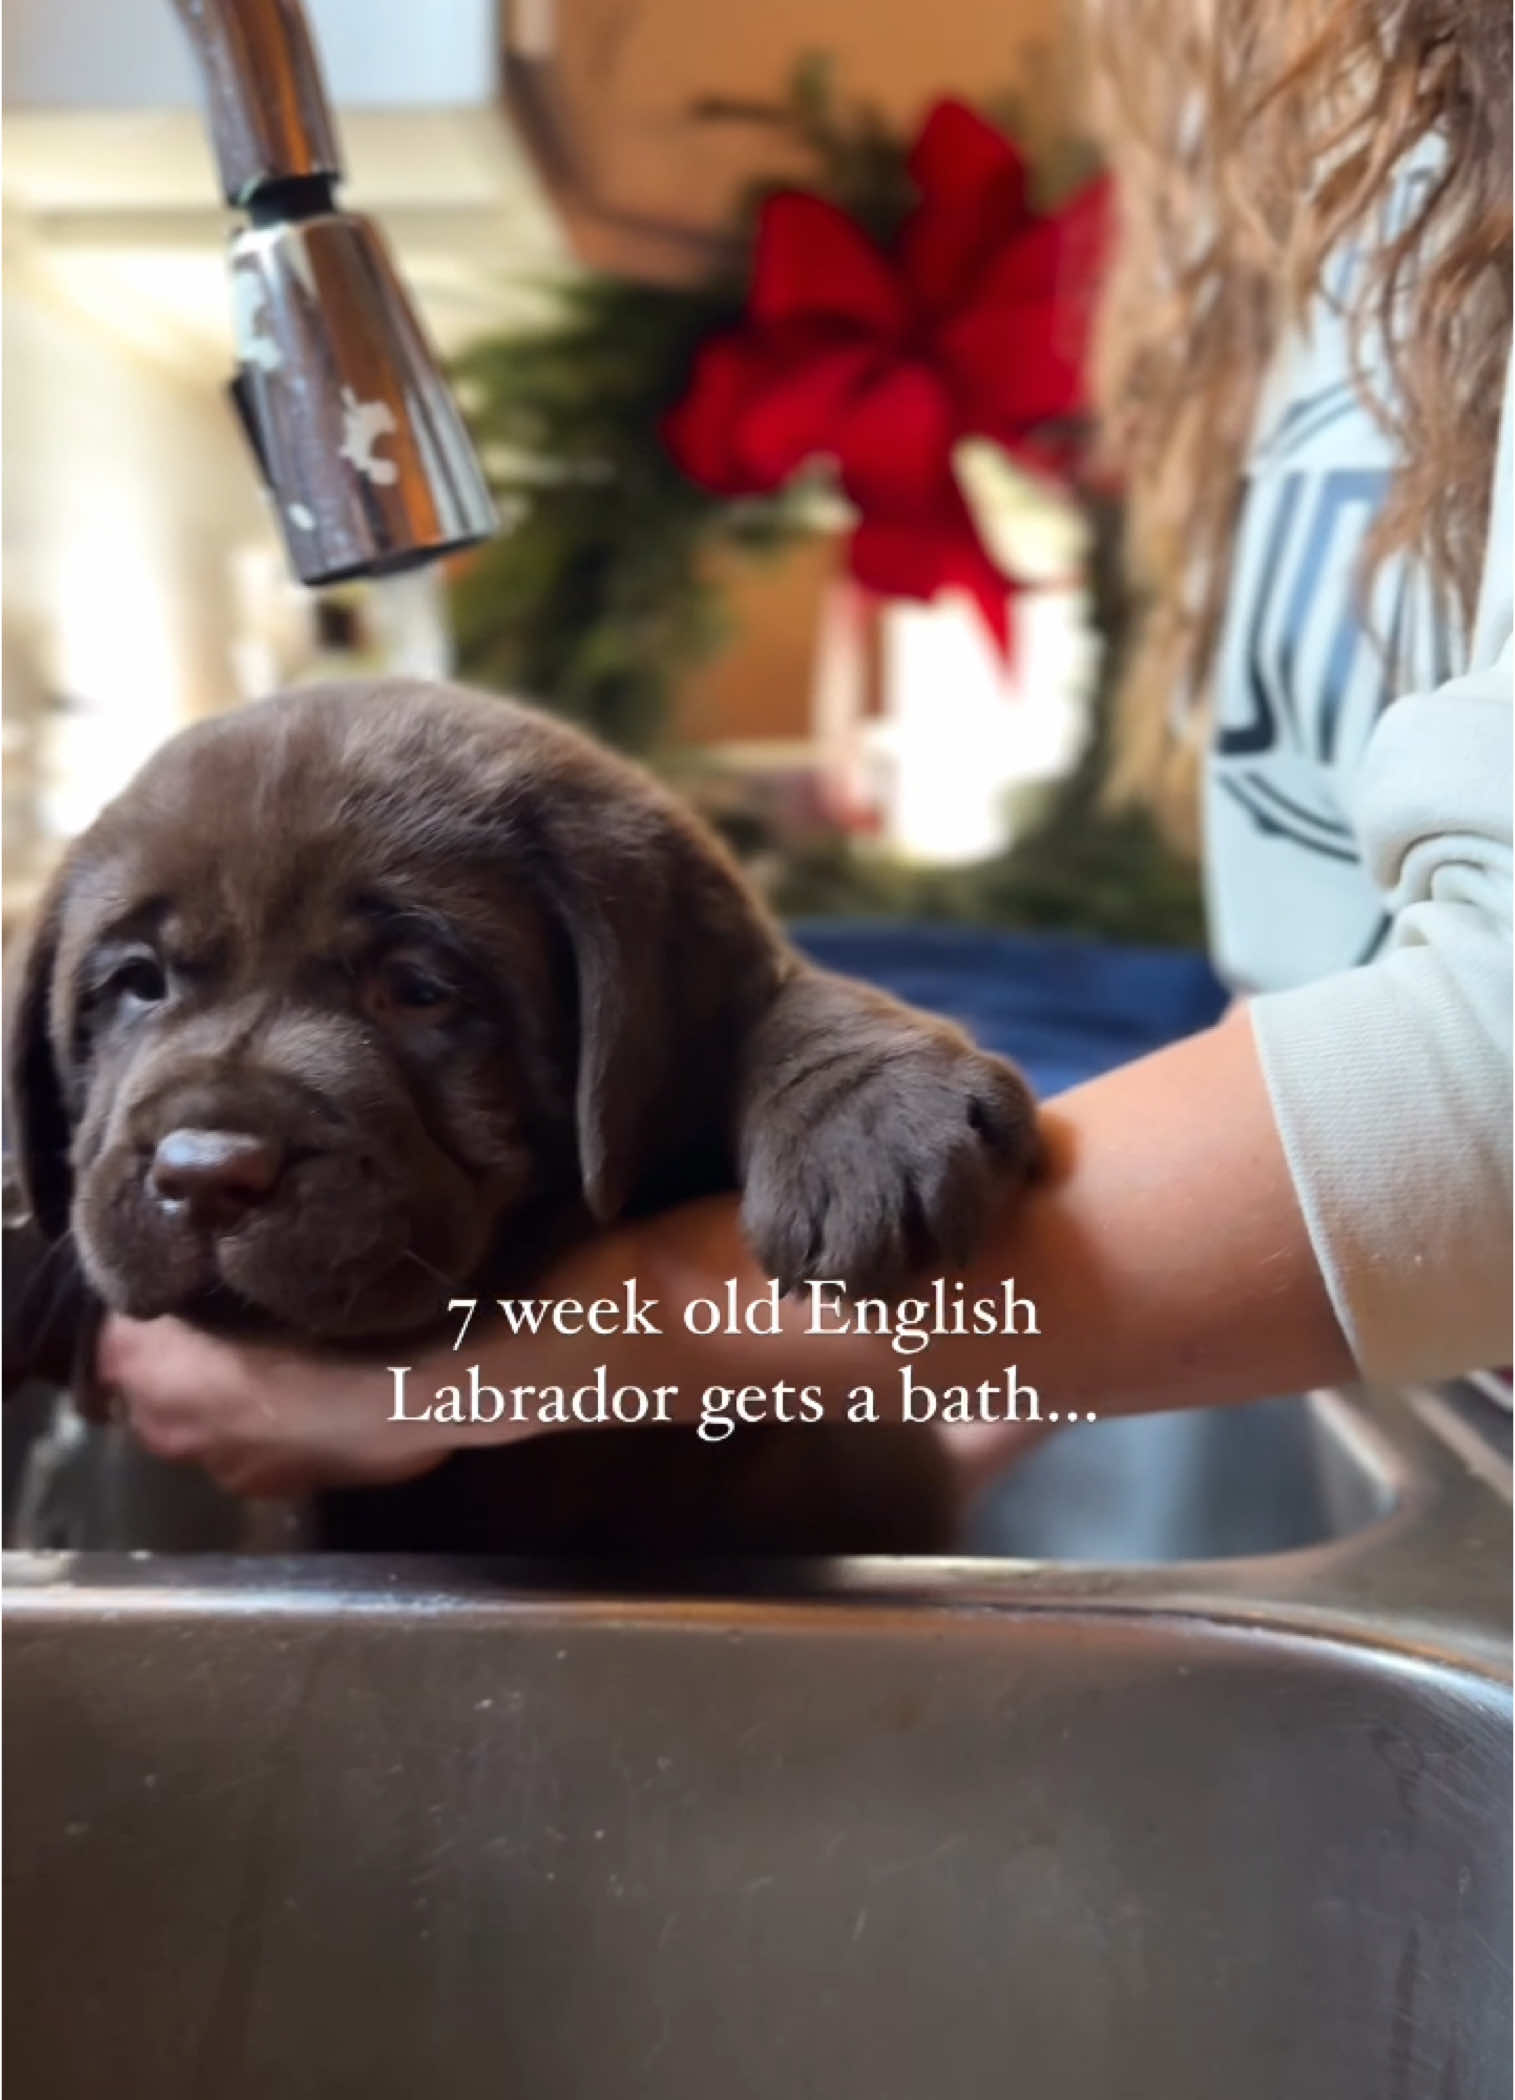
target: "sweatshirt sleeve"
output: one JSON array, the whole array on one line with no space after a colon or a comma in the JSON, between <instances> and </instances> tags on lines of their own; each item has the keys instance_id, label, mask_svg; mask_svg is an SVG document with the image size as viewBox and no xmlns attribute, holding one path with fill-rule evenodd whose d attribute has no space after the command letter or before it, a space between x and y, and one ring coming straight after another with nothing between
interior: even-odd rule
<instances>
[{"instance_id":1,"label":"sweatshirt sleeve","mask_svg":"<svg viewBox=\"0 0 1515 2100\"><path fill-rule=\"evenodd\" d=\"M1434 1378L1511 1360L1511 874L1512 658L1505 600L1503 646L1485 666L1432 692L1394 702L1374 731L1353 785L1352 815L1369 871L1383 892L1392 923L1387 945L1373 961L1316 983L1255 998L1250 1006L1265 1079L1308 1230L1342 1330L1365 1378Z\"/></svg>"},{"instance_id":2,"label":"sweatshirt sleeve","mask_svg":"<svg viewBox=\"0 0 1515 2100\"><path fill-rule=\"evenodd\" d=\"M1507 371L1481 598L1466 675L1431 692L1400 698L1383 713L1347 790L1347 804L1369 873L1383 894L1392 927L1376 960L1300 988L1256 997L1251 1008L1263 1073L1308 1231L1342 1331L1367 1379L1437 1378L1511 1362L1512 743L1515 514L1515 354Z\"/></svg>"}]
</instances>

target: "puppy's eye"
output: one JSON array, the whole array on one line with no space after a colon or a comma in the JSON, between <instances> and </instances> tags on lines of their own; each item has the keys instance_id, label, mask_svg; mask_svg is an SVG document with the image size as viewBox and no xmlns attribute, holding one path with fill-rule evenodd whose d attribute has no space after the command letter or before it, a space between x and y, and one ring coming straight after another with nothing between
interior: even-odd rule
<instances>
[{"instance_id":1,"label":"puppy's eye","mask_svg":"<svg viewBox=\"0 0 1515 2100\"><path fill-rule=\"evenodd\" d=\"M145 951L125 956L109 974L105 988L112 995L146 1006L159 1003L167 996L168 984L165 970L156 957Z\"/></svg>"},{"instance_id":2,"label":"puppy's eye","mask_svg":"<svg viewBox=\"0 0 1515 2100\"><path fill-rule=\"evenodd\" d=\"M457 996L451 985L423 965L404 957L389 957L378 966L370 980L368 1004L377 1015L434 1022L447 1017L457 1006Z\"/></svg>"}]
</instances>

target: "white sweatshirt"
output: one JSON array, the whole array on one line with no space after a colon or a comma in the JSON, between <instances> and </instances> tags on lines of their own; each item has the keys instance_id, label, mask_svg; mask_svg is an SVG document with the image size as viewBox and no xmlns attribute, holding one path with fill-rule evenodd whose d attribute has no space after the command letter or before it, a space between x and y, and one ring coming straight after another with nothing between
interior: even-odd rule
<instances>
[{"instance_id":1,"label":"white sweatshirt","mask_svg":"<svg viewBox=\"0 0 1515 2100\"><path fill-rule=\"evenodd\" d=\"M1433 606L1422 570L1392 561L1378 575L1366 626L1354 595L1360 547L1395 463L1387 440L1352 391L1342 320L1328 303L1280 366L1262 411L1238 538L1233 589L1217 664L1216 717L1205 788L1208 899L1216 964L1237 990L1247 992L1267 1085L1309 1232L1341 1326L1365 1377L1438 1377L1511 1360L1511 907L1512 635L1511 403L1508 383L1481 600L1473 634L1460 639ZM1346 255L1329 290L1347 300L1358 258ZM1391 638L1400 673L1392 673L1381 640Z\"/></svg>"}]
</instances>

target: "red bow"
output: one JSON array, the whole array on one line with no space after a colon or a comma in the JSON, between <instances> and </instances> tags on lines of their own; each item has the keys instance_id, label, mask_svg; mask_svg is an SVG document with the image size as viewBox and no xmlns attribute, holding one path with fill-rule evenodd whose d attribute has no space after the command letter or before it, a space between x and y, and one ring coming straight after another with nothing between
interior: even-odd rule
<instances>
[{"instance_id":1,"label":"red bow","mask_svg":"<svg viewBox=\"0 0 1515 2100\"><path fill-rule=\"evenodd\" d=\"M988 437L1037 472L1066 473L1073 454L1068 434L1048 432L1085 410L1084 363L1107 205L1106 180L1093 180L1054 214L1037 214L1027 205L1025 164L1012 144L966 105L947 100L931 110L908 160L920 199L886 255L838 208L812 193L783 192L768 199L760 216L747 320L702 347L687 394L663 423L664 438L681 469L708 490L733 497L774 491L815 455L831 455L859 519L849 544L850 573L875 593L927 600L949 585L971 592L1003 651L1009 644L1010 596L1016 586L986 551L952 470L953 447L962 437Z\"/></svg>"}]
</instances>

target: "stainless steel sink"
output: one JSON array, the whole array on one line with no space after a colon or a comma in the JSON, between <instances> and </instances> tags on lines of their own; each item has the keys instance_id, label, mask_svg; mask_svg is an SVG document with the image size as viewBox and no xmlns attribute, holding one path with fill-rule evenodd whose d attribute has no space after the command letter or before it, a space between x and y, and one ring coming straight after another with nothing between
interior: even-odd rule
<instances>
[{"instance_id":1,"label":"stainless steel sink","mask_svg":"<svg viewBox=\"0 0 1515 2100\"><path fill-rule=\"evenodd\" d=\"M1326 1394L1261 1401L1250 1406L1118 1419L1063 1430L1008 1473L966 1527L960 1551L988 1557L1134 1564L1250 1555L1317 1543L1375 1523L1393 1508L1393 1464L1351 1413ZM46 1549L228 1551L299 1541L297 1516L258 1513L217 1493L199 1469L157 1462L120 1429L87 1427L64 1410L49 1424L50 1397L40 1393L22 1416L32 1448L25 1464L16 1463L7 1505L6 1543Z\"/></svg>"},{"instance_id":2,"label":"stainless steel sink","mask_svg":"<svg viewBox=\"0 0 1515 2100\"><path fill-rule=\"evenodd\" d=\"M1248 1406L1114 1419L1064 1430L1007 1473L969 1523L964 1549L989 1556L1129 1565L1221 1558L1277 1552L1351 1534L1386 1517L1395 1505L1393 1457L1353 1414L1330 1395L1265 1400Z\"/></svg>"},{"instance_id":3,"label":"stainless steel sink","mask_svg":"<svg viewBox=\"0 0 1515 2100\"><path fill-rule=\"evenodd\" d=\"M1091 1434L1082 1468L1049 1445L982 1520L1045 1557L817 1565L778 1585L738 1570L702 1595L619 1595L530 1569L215 1556L9 1555L6 1579L9 2065L21 2094L78 2100L327 2100L519 2095L531 2100L982 2100L1499 2100L1510 2091L1509 1469L1429 1394L1362 1394L1254 1417L1256 1499L1279 1512L1260 1542L1193 1506L1239 1458L1218 1426L1167 1452L1168 1523L1157 1520L1156 1445ZM1091 1554L1094 1460L1148 1506L1121 1566Z\"/></svg>"}]
</instances>

